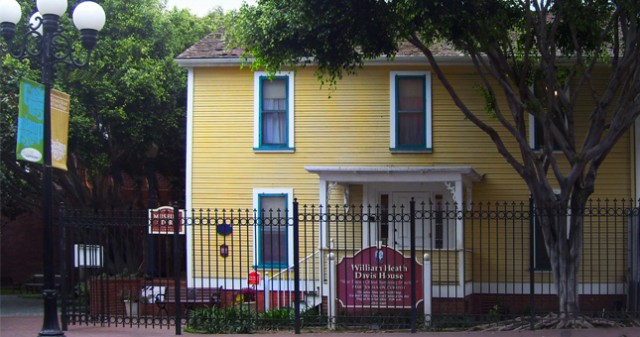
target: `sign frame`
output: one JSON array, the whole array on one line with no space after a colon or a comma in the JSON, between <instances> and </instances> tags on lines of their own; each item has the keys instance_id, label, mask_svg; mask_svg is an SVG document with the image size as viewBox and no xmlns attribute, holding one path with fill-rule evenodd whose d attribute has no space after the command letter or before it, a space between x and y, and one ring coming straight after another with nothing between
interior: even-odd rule
<instances>
[{"instance_id":1,"label":"sign frame","mask_svg":"<svg viewBox=\"0 0 640 337\"><path fill-rule=\"evenodd\" d=\"M356 253L351 257L343 257L337 265L337 299L343 308L355 309L372 308L388 310L412 308L411 297L411 286L416 287L416 306L423 301L423 295L422 264L414 260L416 281L413 285L411 281L411 258L403 255L400 251L388 246L374 246L364 248Z\"/></svg>"},{"instance_id":2,"label":"sign frame","mask_svg":"<svg viewBox=\"0 0 640 337\"><path fill-rule=\"evenodd\" d=\"M154 234L167 235L174 234L173 222L174 218L174 208L171 206L162 206L155 209L148 209L148 219L149 225L148 234ZM185 210L179 208L178 212L179 222L179 234L181 235L185 234Z\"/></svg>"}]
</instances>

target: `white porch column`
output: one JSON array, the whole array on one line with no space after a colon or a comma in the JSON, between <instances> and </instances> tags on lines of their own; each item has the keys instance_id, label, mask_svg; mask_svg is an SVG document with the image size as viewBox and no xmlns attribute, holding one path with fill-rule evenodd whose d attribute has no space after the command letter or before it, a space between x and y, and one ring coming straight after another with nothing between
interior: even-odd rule
<instances>
[{"instance_id":1,"label":"white porch column","mask_svg":"<svg viewBox=\"0 0 640 337\"><path fill-rule=\"evenodd\" d=\"M464 186L462 180L460 179L455 181L455 191L454 195L456 207L456 246L458 257L457 256L458 265L459 285L458 289L465 295L465 277L466 279L465 270L464 230L464 221L462 216L458 216L459 212L464 211L464 201L463 196Z\"/></svg>"},{"instance_id":2,"label":"white porch column","mask_svg":"<svg viewBox=\"0 0 640 337\"><path fill-rule=\"evenodd\" d=\"M463 193L463 185L462 180L459 179L455 181L454 201L456 207L456 211L462 210L464 206ZM464 234L463 221L460 216L456 221L456 249L463 249L464 239Z\"/></svg>"},{"instance_id":3,"label":"white porch column","mask_svg":"<svg viewBox=\"0 0 640 337\"><path fill-rule=\"evenodd\" d=\"M325 291L324 278L325 280L325 257L323 251L325 249L328 247L328 233L327 224L324 219L324 217L320 213L320 229L318 246L319 254L319 262L321 267L320 269L319 276L321 284L320 289L320 298L322 299L324 295ZM328 184L326 180L320 178L319 187L319 200L320 204L319 210L322 214L327 212L326 208L328 203Z\"/></svg>"},{"instance_id":4,"label":"white porch column","mask_svg":"<svg viewBox=\"0 0 640 337\"><path fill-rule=\"evenodd\" d=\"M319 200L322 212L326 214L328 203L328 183L325 179L320 179L319 190ZM320 222L320 245L321 249L328 248L328 233L326 221L322 220Z\"/></svg>"}]
</instances>

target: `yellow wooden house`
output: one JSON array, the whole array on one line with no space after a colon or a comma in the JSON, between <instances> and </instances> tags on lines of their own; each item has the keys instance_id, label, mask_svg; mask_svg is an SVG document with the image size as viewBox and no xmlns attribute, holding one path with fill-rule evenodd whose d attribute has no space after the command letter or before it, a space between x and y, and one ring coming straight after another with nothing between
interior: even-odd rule
<instances>
[{"instance_id":1,"label":"yellow wooden house","mask_svg":"<svg viewBox=\"0 0 640 337\"><path fill-rule=\"evenodd\" d=\"M362 204L367 214L386 214L407 206L412 199L429 207L465 207L490 202L528 202L528 187L498 153L489 137L464 117L433 73L425 57L416 50L404 46L392 61L386 59L370 60L354 76L345 76L333 90L319 83L313 66L279 72L271 79L266 72L250 70L240 50L226 48L219 34L211 34L177 57L176 62L188 70L186 206L195 215L204 213L230 219L245 212L251 218L265 210L288 212L296 199L302 205L315 205L321 209L331 205L346 205L346 212L359 212ZM475 294L500 294L503 288L513 295L529 294L529 252L531 232L527 229L505 231L499 221L488 221L482 226L471 226L464 217L455 217L446 223L424 224L416 228L418 256L428 251L433 259L433 298L469 298ZM250 230L237 229L231 234L202 229L196 222L187 231L187 281L192 288L222 281L227 289L247 286L247 272L253 268L261 271L263 281L289 274L293 264L292 244L274 245L272 239L279 238L291 243L292 231L271 231L266 237ZM358 221L347 230L341 227L339 218L333 221L321 217L301 242L301 268L316 270L317 283L302 290L326 295L328 291L326 253L336 247L336 240L349 236L352 240L338 248L338 259L367 247L385 245L404 253L408 248L406 241L408 221L403 218L391 222L373 216ZM619 143L608 157L600 171L594 198L637 198L636 137L630 132ZM477 88L481 81L469 59L455 51L444 49L436 56L457 91L474 110L483 111L485 102ZM607 264L607 271L593 271L593 255L585 255L581 282L583 294L593 293L624 294L626 261L623 257ZM539 294L553 286L549 270L541 270L535 274L534 289ZM625 236L608 237L609 254L624 254ZM586 229L585 248L604 235ZM624 232L628 223L622 221L607 232ZM534 123L530 123L530 143L536 147ZM246 252L241 262L229 258ZM493 263L504 257L510 258L508 263ZM224 245L226 257L217 249ZM497 123L486 115L487 123Z\"/></svg>"}]
</instances>

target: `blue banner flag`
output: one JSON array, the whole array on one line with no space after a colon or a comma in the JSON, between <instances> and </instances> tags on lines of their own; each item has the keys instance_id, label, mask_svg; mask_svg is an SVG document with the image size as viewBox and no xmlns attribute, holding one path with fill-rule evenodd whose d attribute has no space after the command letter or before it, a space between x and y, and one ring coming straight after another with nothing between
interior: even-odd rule
<instances>
[{"instance_id":1,"label":"blue banner flag","mask_svg":"<svg viewBox=\"0 0 640 337\"><path fill-rule=\"evenodd\" d=\"M44 85L28 80L22 80L20 84L19 110L16 154L18 160L23 160L43 164L44 125L44 106L45 90Z\"/></svg>"}]
</instances>

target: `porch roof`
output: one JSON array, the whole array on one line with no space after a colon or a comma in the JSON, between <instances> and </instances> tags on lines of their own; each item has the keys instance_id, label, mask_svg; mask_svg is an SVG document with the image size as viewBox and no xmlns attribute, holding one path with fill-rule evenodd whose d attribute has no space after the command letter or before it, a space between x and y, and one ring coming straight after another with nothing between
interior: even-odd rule
<instances>
[{"instance_id":1,"label":"porch roof","mask_svg":"<svg viewBox=\"0 0 640 337\"><path fill-rule=\"evenodd\" d=\"M467 183L474 182L478 182L482 180L482 176L472 166L428 166L406 167L382 166L306 166L305 168L308 172L317 174L320 178L327 181L336 182L367 183L365 182L433 182L454 181L460 179Z\"/></svg>"}]
</instances>

